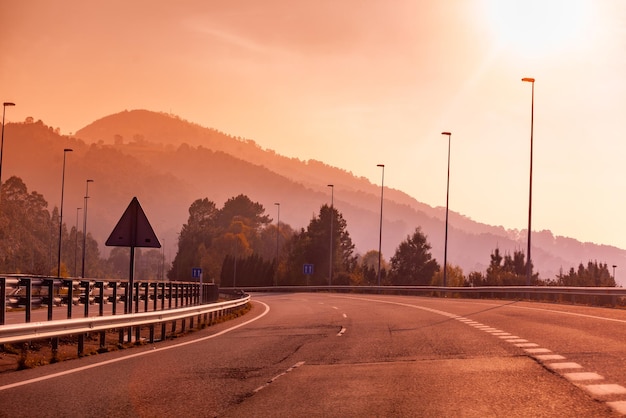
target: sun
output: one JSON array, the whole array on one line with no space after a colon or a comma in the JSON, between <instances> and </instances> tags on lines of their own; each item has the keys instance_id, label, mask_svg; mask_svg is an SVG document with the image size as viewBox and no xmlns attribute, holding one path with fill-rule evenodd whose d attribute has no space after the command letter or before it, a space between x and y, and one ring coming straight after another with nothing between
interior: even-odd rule
<instances>
[{"instance_id":1,"label":"sun","mask_svg":"<svg viewBox=\"0 0 626 418\"><path fill-rule=\"evenodd\" d=\"M584 40L584 36L590 14L591 0L485 0L485 12L491 34L500 47L514 50L522 54L550 54L574 48Z\"/></svg>"}]
</instances>

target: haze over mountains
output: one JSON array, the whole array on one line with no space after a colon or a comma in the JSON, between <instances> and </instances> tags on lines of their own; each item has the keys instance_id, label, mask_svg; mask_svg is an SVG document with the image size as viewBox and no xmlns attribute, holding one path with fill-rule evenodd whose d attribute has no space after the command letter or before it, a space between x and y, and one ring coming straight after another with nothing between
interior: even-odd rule
<instances>
[{"instance_id":1,"label":"haze over mountains","mask_svg":"<svg viewBox=\"0 0 626 418\"><path fill-rule=\"evenodd\" d=\"M378 249L381 185L319 161L305 161L281 156L278 150L264 150L252 140L233 137L214 129L206 128L171 115L143 110L133 110L107 116L79 130L72 136L62 136L40 121L6 125L2 176L4 180L13 175L21 177L29 189L43 194L50 208L60 205L63 148L73 148L66 158L64 205L64 221L70 229L75 223L82 229L82 213L76 209L83 207L87 178L95 181L89 185L88 230L99 243L101 251L108 253L104 243L124 210L133 197L137 197L162 244L168 262L175 256L178 232L187 220L189 206L196 199L206 197L220 207L228 198L243 194L263 205L275 222L278 215L276 203L280 203L280 221L296 229L305 228L323 204L330 204L331 191L327 184L334 184L334 206L342 213L358 254ZM419 226L427 235L434 257L443 265L445 221L445 207L433 208L400 191L385 185L383 210L382 243L383 258L389 260L400 243ZM475 222L450 208L448 246L448 263L461 266L465 274L475 271L484 272L496 247L504 254L526 249L526 233ZM548 279L579 264L595 260L609 265L626 266L626 251L612 246L580 242L571 238L555 236L549 231L534 232L532 261L541 278ZM615 281L622 283L618 269ZM429 181L426 177L415 181ZM372 161L373 166L383 161Z\"/></svg>"}]
</instances>

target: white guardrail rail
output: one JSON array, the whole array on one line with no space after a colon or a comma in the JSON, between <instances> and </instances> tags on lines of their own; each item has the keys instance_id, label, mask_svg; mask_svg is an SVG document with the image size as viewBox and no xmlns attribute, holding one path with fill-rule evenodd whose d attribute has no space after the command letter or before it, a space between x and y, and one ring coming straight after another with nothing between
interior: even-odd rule
<instances>
[{"instance_id":1,"label":"white guardrail rail","mask_svg":"<svg viewBox=\"0 0 626 418\"><path fill-rule=\"evenodd\" d=\"M7 344L39 339L53 338L90 332L103 331L119 328L153 325L220 311L241 307L250 302L250 296L246 294L243 298L204 305L193 306L175 309L116 315L100 316L94 317L14 324L0 326L0 344Z\"/></svg>"}]
</instances>

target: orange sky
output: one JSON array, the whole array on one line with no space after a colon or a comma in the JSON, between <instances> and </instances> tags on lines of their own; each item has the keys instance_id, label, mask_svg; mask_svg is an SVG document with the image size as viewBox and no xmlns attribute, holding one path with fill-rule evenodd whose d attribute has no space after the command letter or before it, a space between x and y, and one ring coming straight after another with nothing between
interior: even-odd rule
<instances>
[{"instance_id":1,"label":"orange sky","mask_svg":"<svg viewBox=\"0 0 626 418\"><path fill-rule=\"evenodd\" d=\"M447 142L441 131L452 131L450 194L450 209L484 223L522 229L527 227L531 86L520 78L535 77L533 230L551 229L555 234L626 248L625 140L626 80L626 3L618 0L515 1L483 0L341 0L301 1L281 0L167 1L0 0L0 100L16 102L17 107L7 108L6 121L22 121L29 115L68 134L107 114L138 108L170 112L193 122L256 141L261 146L287 156L324 161L380 184L379 162L385 164L385 185L402 190L431 206L445 206Z\"/></svg>"}]
</instances>

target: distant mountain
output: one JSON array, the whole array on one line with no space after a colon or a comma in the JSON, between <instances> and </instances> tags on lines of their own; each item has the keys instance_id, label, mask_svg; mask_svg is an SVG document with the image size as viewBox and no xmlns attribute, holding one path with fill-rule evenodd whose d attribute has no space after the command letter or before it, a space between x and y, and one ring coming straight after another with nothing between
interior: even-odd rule
<instances>
[{"instance_id":1,"label":"distant mountain","mask_svg":"<svg viewBox=\"0 0 626 418\"><path fill-rule=\"evenodd\" d=\"M380 211L380 187L347 171L312 160L306 161L282 156L272 150L262 149L252 140L233 137L214 129L205 128L172 115L144 110L132 110L104 117L76 132L74 137L60 136L41 122L7 125L3 177L19 175L30 189L43 194L52 206L59 206L63 148L75 149L67 158L64 221L71 226L78 207L82 207L86 179L95 179L89 186L88 231L101 243L101 247L132 197L137 196L160 239L164 240L166 257L171 260L176 251L177 235L187 219L189 206L195 199L206 197L220 207L229 198L242 193L263 205L276 222L276 203L280 202L280 221L298 229L306 226L322 205L330 202L329 183L334 184L334 204L346 220L352 240L361 254L378 247ZM384 258L388 260L400 243L420 225L432 247L432 255L443 264L445 208L434 208L418 201L401 191L385 187L384 199L382 249ZM455 212L450 212L448 242L448 262L461 266L466 275L472 271L485 271L492 251L497 247L504 253L525 249L527 233L479 223ZM626 265L626 251L615 247L580 242L570 238L553 236L549 231L533 232L533 263L542 278L553 278L561 268L565 271L591 260L609 264Z\"/></svg>"}]
</instances>

